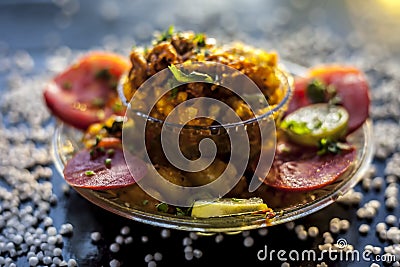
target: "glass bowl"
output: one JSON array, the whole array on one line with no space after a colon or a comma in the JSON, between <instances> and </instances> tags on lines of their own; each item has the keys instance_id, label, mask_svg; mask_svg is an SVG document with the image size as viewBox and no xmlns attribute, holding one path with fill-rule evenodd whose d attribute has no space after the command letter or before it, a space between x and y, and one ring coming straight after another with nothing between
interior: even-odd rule
<instances>
[{"instance_id":1,"label":"glass bowl","mask_svg":"<svg viewBox=\"0 0 400 267\"><path fill-rule=\"evenodd\" d=\"M101 191L79 188L74 188L77 192L90 201L104 209L130 219L151 225L174 229L206 233L225 232L234 232L270 226L291 221L315 212L334 202L339 197L355 186L367 170L373 154L372 137L372 123L368 120L362 127L350 135L347 139L357 148L357 156L355 161L349 169L338 179L333 183L320 189L304 192L284 192L263 185L255 192L255 196L262 196L265 202L277 214L271 219L266 219L265 214L253 215L242 215L225 217L205 218L194 218L186 216L179 216L146 209L140 201L130 201L129 194L144 194L143 190L136 184L125 189ZM65 164L71 156L83 147L81 140L84 133L61 123L56 126L53 141L53 151L56 167L62 176ZM263 116L267 118L273 116L276 120L282 115L291 95L290 84L286 81L288 86L286 93L281 102ZM144 120L150 120L154 124L160 123L148 117L142 118ZM246 122L243 127L247 128Z\"/></svg>"}]
</instances>

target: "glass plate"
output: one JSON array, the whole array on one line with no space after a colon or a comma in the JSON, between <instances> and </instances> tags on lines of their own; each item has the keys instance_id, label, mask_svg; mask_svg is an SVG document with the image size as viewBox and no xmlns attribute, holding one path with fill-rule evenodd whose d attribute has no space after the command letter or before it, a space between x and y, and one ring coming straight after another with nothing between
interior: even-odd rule
<instances>
[{"instance_id":1,"label":"glass plate","mask_svg":"<svg viewBox=\"0 0 400 267\"><path fill-rule=\"evenodd\" d=\"M283 223L303 217L320 210L332 203L356 185L367 170L373 156L372 123L369 119L356 131L347 138L357 149L356 159L349 170L333 183L320 189L304 192L285 192L266 187L261 192L268 206L274 209L276 216L272 219L266 219L264 215L245 215L203 219L179 216L158 212L151 212L143 210L143 205L130 205L111 190L107 191L98 191L80 188L74 188L77 192L90 201L104 209L124 217L140 222L156 226L174 229L206 233L225 232L235 232L259 228ZM53 139L53 153L56 167L62 177L64 167L69 158L83 146L81 142L82 132L59 122L56 128ZM295 75L301 75L305 73L306 69L295 64L285 62L284 65Z\"/></svg>"},{"instance_id":2,"label":"glass plate","mask_svg":"<svg viewBox=\"0 0 400 267\"><path fill-rule=\"evenodd\" d=\"M143 211L139 207L127 206L125 202L106 192L90 190L91 189L73 188L80 194L87 199L100 207L119 215L144 223L152 225L175 229L203 232L232 232L258 228L288 222L308 215L322 209L335 201L335 200L357 184L367 170L373 155L372 134L372 125L371 121L367 121L362 127L349 136L349 141L357 147L357 155L356 160L353 165L348 171L332 184L316 190L300 193L291 192L287 193L276 190L270 189L270 192L264 192L270 195L270 201L265 202L274 208L276 215L272 220L266 220L264 215L248 215L216 218L200 219L176 216L163 213L154 212L154 213ZM64 167L67 160L82 146L80 141L82 136L81 132L71 127L59 123L56 128L53 140L53 152L57 169L62 176ZM273 207L280 204L280 207Z\"/></svg>"}]
</instances>

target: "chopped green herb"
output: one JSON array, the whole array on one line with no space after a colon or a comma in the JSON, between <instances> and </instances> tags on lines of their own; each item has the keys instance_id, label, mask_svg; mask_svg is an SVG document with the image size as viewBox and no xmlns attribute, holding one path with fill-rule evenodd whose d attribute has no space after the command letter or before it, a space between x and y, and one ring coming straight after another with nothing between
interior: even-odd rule
<instances>
[{"instance_id":1,"label":"chopped green herb","mask_svg":"<svg viewBox=\"0 0 400 267\"><path fill-rule=\"evenodd\" d=\"M319 118L314 118L312 121L313 125L312 126L313 129L318 129L322 127L323 123Z\"/></svg>"},{"instance_id":2,"label":"chopped green herb","mask_svg":"<svg viewBox=\"0 0 400 267\"><path fill-rule=\"evenodd\" d=\"M111 148L106 151L107 156L112 157L114 156L115 152L115 150Z\"/></svg>"},{"instance_id":3,"label":"chopped green herb","mask_svg":"<svg viewBox=\"0 0 400 267\"><path fill-rule=\"evenodd\" d=\"M102 69L98 71L95 75L96 79L100 79L102 80L109 81L112 77L112 76L109 70L107 69Z\"/></svg>"},{"instance_id":4,"label":"chopped green herb","mask_svg":"<svg viewBox=\"0 0 400 267\"><path fill-rule=\"evenodd\" d=\"M307 96L311 101L313 103L320 103L327 102L331 105L336 105L341 103L341 99L340 98L337 94L336 88L332 85L328 85L328 86L321 81L317 79L315 79L307 86L306 91Z\"/></svg>"},{"instance_id":5,"label":"chopped green herb","mask_svg":"<svg viewBox=\"0 0 400 267\"><path fill-rule=\"evenodd\" d=\"M147 55L149 51L149 47L145 46L143 50L143 54L146 55Z\"/></svg>"},{"instance_id":6,"label":"chopped green herb","mask_svg":"<svg viewBox=\"0 0 400 267\"><path fill-rule=\"evenodd\" d=\"M156 205L157 210L161 212L167 212L169 207L168 208L168 204L164 203L160 203Z\"/></svg>"},{"instance_id":7,"label":"chopped green herb","mask_svg":"<svg viewBox=\"0 0 400 267\"><path fill-rule=\"evenodd\" d=\"M206 44L206 38L204 33L200 33L196 34L193 40L197 45L198 46L200 47L204 47Z\"/></svg>"},{"instance_id":8,"label":"chopped green herb","mask_svg":"<svg viewBox=\"0 0 400 267\"><path fill-rule=\"evenodd\" d=\"M105 154L105 150L104 147L98 147L97 150L99 153L104 154Z\"/></svg>"},{"instance_id":9,"label":"chopped green herb","mask_svg":"<svg viewBox=\"0 0 400 267\"><path fill-rule=\"evenodd\" d=\"M97 154L95 150L96 149L91 149L89 153L90 153L90 157L91 159L95 159L95 158Z\"/></svg>"},{"instance_id":10,"label":"chopped green herb","mask_svg":"<svg viewBox=\"0 0 400 267\"><path fill-rule=\"evenodd\" d=\"M292 120L290 121L283 121L280 126L281 128L290 130L295 133L299 135L302 135L311 133L311 129L309 129L306 122L299 122Z\"/></svg>"},{"instance_id":11,"label":"chopped green herb","mask_svg":"<svg viewBox=\"0 0 400 267\"><path fill-rule=\"evenodd\" d=\"M112 126L110 127L105 126L102 128L105 128L110 135L114 135L118 134L122 132L123 124L123 117L117 117L112 124Z\"/></svg>"},{"instance_id":12,"label":"chopped green herb","mask_svg":"<svg viewBox=\"0 0 400 267\"><path fill-rule=\"evenodd\" d=\"M170 95L170 99L175 99L177 96L178 92L178 88L176 87L172 89Z\"/></svg>"},{"instance_id":13,"label":"chopped green herb","mask_svg":"<svg viewBox=\"0 0 400 267\"><path fill-rule=\"evenodd\" d=\"M121 112L123 110L123 106L121 102L117 101L119 102L115 102L112 107L112 110L115 112Z\"/></svg>"},{"instance_id":14,"label":"chopped green herb","mask_svg":"<svg viewBox=\"0 0 400 267\"><path fill-rule=\"evenodd\" d=\"M174 31L174 27L172 24L167 30L161 33L156 42L158 43L169 40L173 35L175 30Z\"/></svg>"},{"instance_id":15,"label":"chopped green herb","mask_svg":"<svg viewBox=\"0 0 400 267\"><path fill-rule=\"evenodd\" d=\"M87 171L85 173L86 176L91 176L95 175L95 172L91 170Z\"/></svg>"},{"instance_id":16,"label":"chopped green herb","mask_svg":"<svg viewBox=\"0 0 400 267\"><path fill-rule=\"evenodd\" d=\"M319 141L318 146L319 149L317 153L319 155L323 155L328 153L337 154L341 152L344 147L339 143L326 138L324 138Z\"/></svg>"},{"instance_id":17,"label":"chopped green herb","mask_svg":"<svg viewBox=\"0 0 400 267\"><path fill-rule=\"evenodd\" d=\"M185 211L177 207L176 210L176 215L180 216L184 216L187 215Z\"/></svg>"},{"instance_id":18,"label":"chopped green herb","mask_svg":"<svg viewBox=\"0 0 400 267\"><path fill-rule=\"evenodd\" d=\"M174 65L173 64L168 67L174 76L175 79L179 82L185 83L192 82L213 82L213 81L212 77L207 74L201 73L194 71L188 74L187 74L183 72Z\"/></svg>"},{"instance_id":19,"label":"chopped green herb","mask_svg":"<svg viewBox=\"0 0 400 267\"><path fill-rule=\"evenodd\" d=\"M101 108L105 106L105 103L103 99L101 98L94 98L92 101L92 105L96 107Z\"/></svg>"},{"instance_id":20,"label":"chopped green herb","mask_svg":"<svg viewBox=\"0 0 400 267\"><path fill-rule=\"evenodd\" d=\"M111 158L106 158L105 160L105 164L107 168L110 168L111 166L111 162L112 162Z\"/></svg>"},{"instance_id":21,"label":"chopped green herb","mask_svg":"<svg viewBox=\"0 0 400 267\"><path fill-rule=\"evenodd\" d=\"M146 199L142 201L142 205L145 205L143 206L147 205L149 201Z\"/></svg>"},{"instance_id":22,"label":"chopped green herb","mask_svg":"<svg viewBox=\"0 0 400 267\"><path fill-rule=\"evenodd\" d=\"M96 135L96 139L95 146L97 146L101 140L103 138L99 135Z\"/></svg>"},{"instance_id":23,"label":"chopped green herb","mask_svg":"<svg viewBox=\"0 0 400 267\"><path fill-rule=\"evenodd\" d=\"M234 202L242 202L243 200L244 199L232 198L230 199Z\"/></svg>"},{"instance_id":24,"label":"chopped green herb","mask_svg":"<svg viewBox=\"0 0 400 267\"><path fill-rule=\"evenodd\" d=\"M331 105L338 105L342 103L342 99L338 96L336 95L334 96L330 99L328 103Z\"/></svg>"},{"instance_id":25,"label":"chopped green herb","mask_svg":"<svg viewBox=\"0 0 400 267\"><path fill-rule=\"evenodd\" d=\"M72 83L70 81L66 81L62 84L62 88L66 90L70 90L72 87Z\"/></svg>"},{"instance_id":26,"label":"chopped green herb","mask_svg":"<svg viewBox=\"0 0 400 267\"><path fill-rule=\"evenodd\" d=\"M314 79L307 87L306 92L308 97L311 101L313 103L321 103L325 102L326 93L327 91L327 87L324 83L317 79Z\"/></svg>"},{"instance_id":27,"label":"chopped green herb","mask_svg":"<svg viewBox=\"0 0 400 267\"><path fill-rule=\"evenodd\" d=\"M116 90L118 86L118 81L114 79L112 79L109 83L110 88L113 88L111 89Z\"/></svg>"}]
</instances>

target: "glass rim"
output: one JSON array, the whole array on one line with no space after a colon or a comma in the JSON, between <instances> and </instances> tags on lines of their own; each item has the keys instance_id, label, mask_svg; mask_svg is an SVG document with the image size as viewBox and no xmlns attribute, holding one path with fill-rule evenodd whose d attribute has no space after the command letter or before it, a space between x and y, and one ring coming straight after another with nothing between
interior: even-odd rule
<instances>
[{"instance_id":1,"label":"glass rim","mask_svg":"<svg viewBox=\"0 0 400 267\"><path fill-rule=\"evenodd\" d=\"M136 115L143 118L148 122L155 123L173 128L177 128L199 130L209 130L213 131L218 129L225 128L225 129L248 125L257 122L261 121L269 117L282 109L289 101L292 95L293 91L293 87L290 81L290 74L286 71L279 67L274 69L274 71L278 72L278 76L281 83L280 87L276 90L281 90L282 86L286 87L285 93L283 97L279 103L272 105L267 104L269 107L274 106L266 112L260 115L258 115L249 119L238 122L220 124L218 125L192 125L175 123L166 121L162 119L155 118L140 111L131 109L133 113ZM123 92L123 84L127 78L127 74L123 74L118 84L117 88L118 94L124 105L130 110L130 101L127 100Z\"/></svg>"}]
</instances>

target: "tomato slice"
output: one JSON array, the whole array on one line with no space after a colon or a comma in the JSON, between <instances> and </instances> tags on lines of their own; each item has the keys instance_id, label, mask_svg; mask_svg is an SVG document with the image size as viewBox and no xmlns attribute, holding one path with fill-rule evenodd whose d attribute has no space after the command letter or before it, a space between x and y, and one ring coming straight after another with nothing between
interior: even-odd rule
<instances>
[{"instance_id":1,"label":"tomato slice","mask_svg":"<svg viewBox=\"0 0 400 267\"><path fill-rule=\"evenodd\" d=\"M54 115L66 123L79 129L85 130L91 124L102 121L106 119L113 114L123 115L125 111L125 107L123 107L116 90L116 86L122 74L129 69L130 63L120 55L107 52L92 52L81 58L74 64L58 75L47 85L44 91L44 98L48 107Z\"/></svg>"},{"instance_id":2,"label":"tomato slice","mask_svg":"<svg viewBox=\"0 0 400 267\"><path fill-rule=\"evenodd\" d=\"M68 161L64 169L64 176L67 183L74 187L87 188L95 190L103 190L119 188L131 185L145 176L147 172L147 167L145 163L138 158L128 154L126 154L126 161L122 149L117 147L113 149L112 154L107 152L107 147L105 153L99 154L94 159L91 155L90 149L85 149L79 152L72 158ZM131 173L128 167L126 162L130 163ZM109 158L110 161L106 162Z\"/></svg>"},{"instance_id":3,"label":"tomato slice","mask_svg":"<svg viewBox=\"0 0 400 267\"><path fill-rule=\"evenodd\" d=\"M311 100L307 97L306 89L309 83L315 79L319 79L327 85L332 85L336 90L337 95L341 101L341 105L349 112L348 133L353 132L361 126L369 116L369 107L370 103L369 86L365 76L361 71L353 67L337 65L327 65L310 69L307 77L296 78L294 88L295 88L293 97L289 104L287 114L288 114L304 106L311 104Z\"/></svg>"},{"instance_id":4,"label":"tomato slice","mask_svg":"<svg viewBox=\"0 0 400 267\"><path fill-rule=\"evenodd\" d=\"M281 190L292 191L308 191L320 188L332 183L338 179L342 174L346 172L354 161L356 156L356 151L353 147L347 150L343 150L338 154L334 154L330 153L318 156L315 149L302 147L291 143L280 142L278 143L276 156L270 171L264 181L267 185Z\"/></svg>"}]
</instances>

